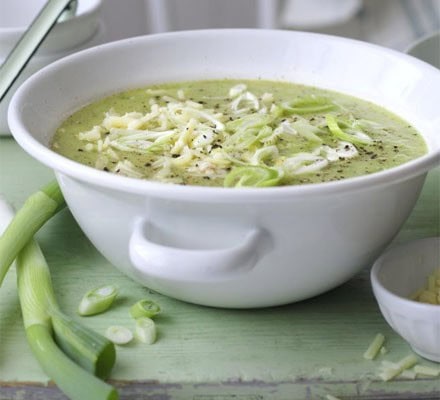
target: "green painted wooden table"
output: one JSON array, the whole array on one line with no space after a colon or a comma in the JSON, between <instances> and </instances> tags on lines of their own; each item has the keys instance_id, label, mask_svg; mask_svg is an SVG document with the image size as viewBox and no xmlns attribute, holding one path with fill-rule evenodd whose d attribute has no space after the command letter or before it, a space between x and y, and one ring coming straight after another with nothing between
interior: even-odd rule
<instances>
[{"instance_id":1,"label":"green painted wooden table","mask_svg":"<svg viewBox=\"0 0 440 400\"><path fill-rule=\"evenodd\" d=\"M411 352L409 346L391 330L382 317L372 294L367 270L333 291L303 302L281 307L256 310L229 310L209 308L183 303L150 291L127 278L110 265L94 248L79 229L69 212L65 210L52 219L38 234L38 239L50 265L57 296L63 309L74 316L79 299L86 290L104 283L116 283L120 288L121 296L114 307L106 314L82 319L84 323L102 333L110 324L133 325L128 313L129 306L138 299L148 297L158 302L164 310L157 320L159 335L157 343L150 346L136 343L118 349L118 359L110 380L118 387L122 399L247 400L279 400L322 399L329 394L345 399L440 399L440 378L400 379L384 383L376 376L381 359L398 360ZM11 270L0 290L0 399L65 399L62 393L50 382L32 356L25 339L15 285L15 272ZM1 138L0 143L0 191L16 206L20 206L28 194L34 191L53 177L53 173L29 157L9 138ZM395 241L400 242L416 238L439 235L439 192L440 170L430 172L417 206ZM364 360L362 354L377 332L385 333L389 353L373 361Z\"/></svg>"}]
</instances>

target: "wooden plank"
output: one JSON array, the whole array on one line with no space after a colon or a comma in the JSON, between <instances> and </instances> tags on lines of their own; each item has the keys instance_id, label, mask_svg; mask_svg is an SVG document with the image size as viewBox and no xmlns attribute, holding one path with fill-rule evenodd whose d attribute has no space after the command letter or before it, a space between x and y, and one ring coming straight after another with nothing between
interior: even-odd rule
<instances>
[{"instance_id":1,"label":"wooden plank","mask_svg":"<svg viewBox=\"0 0 440 400\"><path fill-rule=\"evenodd\" d=\"M128 307L140 298L148 297L158 302L163 307L163 314L158 318L159 340L153 347L136 343L118 349L118 361L111 376L121 393L121 398L140 399L248 400L261 399L319 399L330 393L341 398L374 399L434 399L440 392L439 379L400 380L385 383L376 377L380 359L398 360L410 352L409 346L391 330L383 319L372 295L367 270L333 291L306 301L285 306L258 310L229 310L208 308L180 302L151 291L128 279L114 268L95 250L66 209L49 222L37 236L51 267L56 294L63 309L74 316L80 296L88 289L103 283L115 283L120 287L121 297L108 313L90 318L81 318L84 323L103 333L109 324L134 325L128 314ZM10 272L0 290L0 399L59 399L64 398L53 384L47 386L48 380L32 356L25 340L16 293L14 271ZM53 173L25 154L11 139L0 139L0 190L18 207L27 195L49 180ZM396 240L400 242L414 238L439 235L439 186L440 170L431 172L417 206ZM389 355L379 357L379 361L364 361L362 354L377 332L385 333Z\"/></svg>"}]
</instances>

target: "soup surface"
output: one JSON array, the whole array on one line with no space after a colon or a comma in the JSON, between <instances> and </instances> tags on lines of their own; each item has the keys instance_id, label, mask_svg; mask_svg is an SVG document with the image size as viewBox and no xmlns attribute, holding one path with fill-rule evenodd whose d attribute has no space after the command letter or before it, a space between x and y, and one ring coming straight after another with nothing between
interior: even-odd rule
<instances>
[{"instance_id":1,"label":"soup surface","mask_svg":"<svg viewBox=\"0 0 440 400\"><path fill-rule=\"evenodd\" d=\"M67 118L56 132L51 145L53 150L73 160L108 172L136 178L181 184L236 187L244 186L257 187L324 182L338 180L373 173L405 163L426 153L427 147L421 135L405 121L386 110L368 102L335 92L290 83L260 80L213 80L166 84L118 93L86 106Z\"/></svg>"}]
</instances>

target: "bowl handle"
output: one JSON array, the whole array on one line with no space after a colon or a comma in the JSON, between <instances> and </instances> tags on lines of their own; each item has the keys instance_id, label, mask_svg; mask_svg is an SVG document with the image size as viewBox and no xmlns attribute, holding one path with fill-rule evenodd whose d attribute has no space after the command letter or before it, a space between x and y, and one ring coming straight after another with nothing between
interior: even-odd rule
<instances>
[{"instance_id":1,"label":"bowl handle","mask_svg":"<svg viewBox=\"0 0 440 400\"><path fill-rule=\"evenodd\" d=\"M148 277L184 281L217 281L230 279L253 269L259 259L270 250L272 241L270 235L265 229L255 228L248 230L239 244L228 247L213 249L191 249L168 246L156 243L146 237L146 233L151 225L147 223L137 222L129 243L129 255L136 272Z\"/></svg>"}]
</instances>

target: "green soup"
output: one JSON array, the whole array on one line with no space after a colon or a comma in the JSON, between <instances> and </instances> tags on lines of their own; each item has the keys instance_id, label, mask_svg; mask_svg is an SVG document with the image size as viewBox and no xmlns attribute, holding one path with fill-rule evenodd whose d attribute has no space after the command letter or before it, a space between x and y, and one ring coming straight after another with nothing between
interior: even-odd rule
<instances>
[{"instance_id":1,"label":"green soup","mask_svg":"<svg viewBox=\"0 0 440 400\"><path fill-rule=\"evenodd\" d=\"M158 85L116 94L84 107L65 120L54 136L51 147L57 152L80 163L112 173L142 179L190 185L239 187L257 187L326 182L373 173L399 165L421 156L427 152L426 144L420 134L408 123L390 112L369 102L334 92L290 83L260 80L211 80Z\"/></svg>"}]
</instances>

